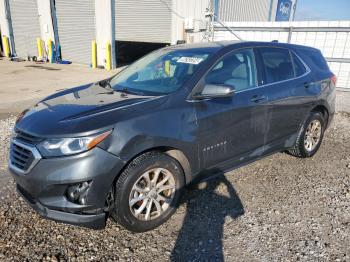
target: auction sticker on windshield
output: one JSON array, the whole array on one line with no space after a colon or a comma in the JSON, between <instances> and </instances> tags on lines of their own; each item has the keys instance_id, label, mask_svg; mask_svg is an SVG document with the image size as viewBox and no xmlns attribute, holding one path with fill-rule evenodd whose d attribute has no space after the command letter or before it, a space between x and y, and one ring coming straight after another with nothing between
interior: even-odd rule
<instances>
[{"instance_id":1,"label":"auction sticker on windshield","mask_svg":"<svg viewBox=\"0 0 350 262\"><path fill-rule=\"evenodd\" d=\"M200 63L205 59L201 57L182 57L178 59L177 62L180 63L195 64L196 64L196 65Z\"/></svg>"}]
</instances>

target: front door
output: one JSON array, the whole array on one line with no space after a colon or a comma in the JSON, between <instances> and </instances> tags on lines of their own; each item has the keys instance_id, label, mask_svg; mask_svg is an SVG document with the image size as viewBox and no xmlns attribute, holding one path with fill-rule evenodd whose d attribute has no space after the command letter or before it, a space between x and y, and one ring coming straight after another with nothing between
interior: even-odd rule
<instances>
[{"instance_id":1,"label":"front door","mask_svg":"<svg viewBox=\"0 0 350 262\"><path fill-rule=\"evenodd\" d=\"M264 142L266 137L268 125L266 121L268 113L268 97L264 93L264 89L257 87L257 73L253 49L241 49L227 54L207 73L202 84L219 85L227 85L235 87L235 94L231 97L215 98L193 102L196 112L198 124L197 136L199 139L199 157L202 168L208 168L216 165L221 162L235 158L239 161L243 161L248 158L260 156L263 151Z\"/></svg>"}]
</instances>

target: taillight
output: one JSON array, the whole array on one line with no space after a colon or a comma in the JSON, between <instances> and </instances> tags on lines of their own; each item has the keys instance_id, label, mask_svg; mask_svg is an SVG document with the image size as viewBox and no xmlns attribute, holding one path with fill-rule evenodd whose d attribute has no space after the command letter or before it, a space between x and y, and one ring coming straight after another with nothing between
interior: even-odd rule
<instances>
[{"instance_id":1,"label":"taillight","mask_svg":"<svg viewBox=\"0 0 350 262\"><path fill-rule=\"evenodd\" d=\"M337 78L334 74L331 78L332 84L333 82L334 87L336 87Z\"/></svg>"}]
</instances>

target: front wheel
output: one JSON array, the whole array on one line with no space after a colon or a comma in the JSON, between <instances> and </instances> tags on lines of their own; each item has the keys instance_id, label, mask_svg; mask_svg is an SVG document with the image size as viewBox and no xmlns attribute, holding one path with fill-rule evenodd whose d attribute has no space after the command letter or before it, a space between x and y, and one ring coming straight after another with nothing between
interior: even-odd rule
<instances>
[{"instance_id":1,"label":"front wheel","mask_svg":"<svg viewBox=\"0 0 350 262\"><path fill-rule=\"evenodd\" d=\"M165 154L154 152L149 152L134 159L123 172L116 182L115 189L114 207L111 213L111 215L116 221L127 229L134 232L144 232L156 228L167 220L175 211L181 197L184 184L184 176L181 165L173 158Z\"/></svg>"},{"instance_id":2,"label":"front wheel","mask_svg":"<svg viewBox=\"0 0 350 262\"><path fill-rule=\"evenodd\" d=\"M301 128L298 135L296 143L294 147L288 150L289 153L295 156L303 158L312 157L318 150L322 142L324 134L325 126L325 120L323 115L319 112L311 112L309 117Z\"/></svg>"}]
</instances>

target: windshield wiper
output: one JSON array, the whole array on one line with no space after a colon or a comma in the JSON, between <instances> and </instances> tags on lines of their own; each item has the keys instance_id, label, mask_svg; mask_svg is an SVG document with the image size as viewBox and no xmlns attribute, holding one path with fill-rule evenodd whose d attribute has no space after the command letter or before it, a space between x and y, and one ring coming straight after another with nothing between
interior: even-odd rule
<instances>
[{"instance_id":1,"label":"windshield wiper","mask_svg":"<svg viewBox=\"0 0 350 262\"><path fill-rule=\"evenodd\" d=\"M98 82L98 85L112 92L113 94L116 90L113 89L109 81L110 80L105 80Z\"/></svg>"},{"instance_id":2,"label":"windshield wiper","mask_svg":"<svg viewBox=\"0 0 350 262\"><path fill-rule=\"evenodd\" d=\"M144 96L145 94L141 92L136 91L132 91L126 87L125 87L118 85L116 86L119 87L119 88L114 91L116 91L121 92L127 94L139 95Z\"/></svg>"},{"instance_id":3,"label":"windshield wiper","mask_svg":"<svg viewBox=\"0 0 350 262\"><path fill-rule=\"evenodd\" d=\"M120 88L115 89L112 87L109 80L104 80L99 82L98 81L98 85L104 88L112 93L119 92L125 95L129 94L136 95L144 96L145 94L141 92L137 91L132 91L126 87L118 85L116 86Z\"/></svg>"}]
</instances>

